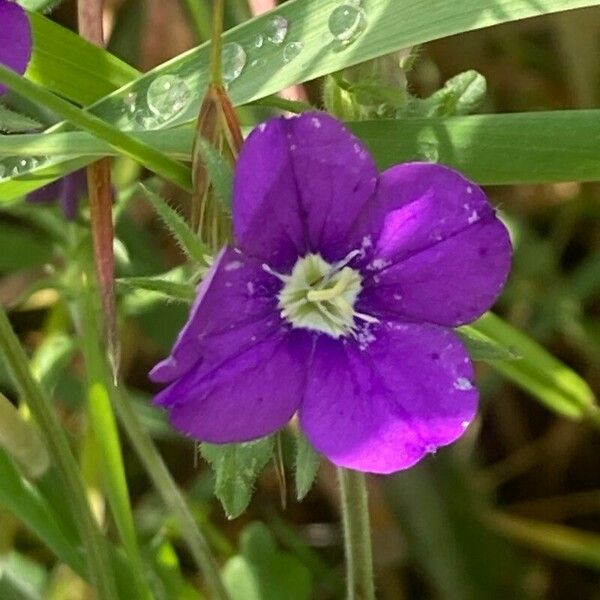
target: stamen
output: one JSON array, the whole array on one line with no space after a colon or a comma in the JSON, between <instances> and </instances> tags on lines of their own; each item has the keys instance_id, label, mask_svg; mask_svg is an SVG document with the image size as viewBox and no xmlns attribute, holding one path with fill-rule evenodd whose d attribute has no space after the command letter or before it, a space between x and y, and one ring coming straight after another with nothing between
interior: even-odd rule
<instances>
[{"instance_id":1,"label":"stamen","mask_svg":"<svg viewBox=\"0 0 600 600\"><path fill-rule=\"evenodd\" d=\"M362 251L357 249L352 251L343 259L333 264L330 270L330 274L334 274L339 271L343 268L347 266L354 258L362 253Z\"/></svg>"},{"instance_id":2,"label":"stamen","mask_svg":"<svg viewBox=\"0 0 600 600\"><path fill-rule=\"evenodd\" d=\"M289 281L290 277L286 275L280 273L272 269L268 264L264 263L263 262L262 267L264 271L277 278L281 281L285 283L285 282Z\"/></svg>"},{"instance_id":3,"label":"stamen","mask_svg":"<svg viewBox=\"0 0 600 600\"><path fill-rule=\"evenodd\" d=\"M354 312L354 316L359 319L368 323L375 324L380 322L379 319L367 314L356 312Z\"/></svg>"}]
</instances>

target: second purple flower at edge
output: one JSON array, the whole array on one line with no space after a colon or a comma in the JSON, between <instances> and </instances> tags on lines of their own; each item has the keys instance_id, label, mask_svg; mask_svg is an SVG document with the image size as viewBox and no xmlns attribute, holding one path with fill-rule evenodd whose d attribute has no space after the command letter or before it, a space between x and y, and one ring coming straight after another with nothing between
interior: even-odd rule
<instances>
[{"instance_id":1,"label":"second purple flower at edge","mask_svg":"<svg viewBox=\"0 0 600 600\"><path fill-rule=\"evenodd\" d=\"M451 328L474 321L492 305L502 289L510 269L511 247L508 233L479 187L448 167L426 163L409 163L392 167L380 175L365 147L334 118L322 113L306 113L295 119L274 118L255 129L244 144L234 176L233 224L236 247L224 247L201 285L190 315L169 356L151 371L153 381L169 384L154 400L168 410L173 427L198 440L217 443L248 441L277 431L298 411L300 425L312 445L337 465L366 472L388 473L410 467L428 453L459 438L477 413L478 392L473 384L473 367L464 346Z\"/></svg>"}]
</instances>

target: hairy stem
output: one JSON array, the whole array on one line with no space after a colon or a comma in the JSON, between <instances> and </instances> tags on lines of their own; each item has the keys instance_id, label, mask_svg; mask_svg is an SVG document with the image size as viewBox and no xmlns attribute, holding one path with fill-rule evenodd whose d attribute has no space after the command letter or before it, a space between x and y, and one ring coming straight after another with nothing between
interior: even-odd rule
<instances>
[{"instance_id":1,"label":"hairy stem","mask_svg":"<svg viewBox=\"0 0 600 600\"><path fill-rule=\"evenodd\" d=\"M222 51L222 36L223 28L224 6L224 0L214 0L213 7L212 37L211 42L210 70L211 74L211 83L214 85L222 85L222 61L221 57Z\"/></svg>"},{"instance_id":2,"label":"hairy stem","mask_svg":"<svg viewBox=\"0 0 600 600\"><path fill-rule=\"evenodd\" d=\"M347 584L347 600L375 600L374 588L368 502L365 475L355 471L339 468L338 477L341 494L341 504L344 534Z\"/></svg>"}]
</instances>

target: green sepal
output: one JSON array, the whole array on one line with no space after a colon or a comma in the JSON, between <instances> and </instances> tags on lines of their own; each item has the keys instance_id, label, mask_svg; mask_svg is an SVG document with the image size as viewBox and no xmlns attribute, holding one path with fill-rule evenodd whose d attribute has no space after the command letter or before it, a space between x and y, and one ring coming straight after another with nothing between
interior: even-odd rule
<instances>
[{"instance_id":1,"label":"green sepal","mask_svg":"<svg viewBox=\"0 0 600 600\"><path fill-rule=\"evenodd\" d=\"M215 494L220 501L228 518L233 519L241 515L249 505L256 481L273 455L274 449L274 436L270 436L253 441L235 444L218 444L201 443L200 448L201 455L210 463L215 475Z\"/></svg>"},{"instance_id":2,"label":"green sepal","mask_svg":"<svg viewBox=\"0 0 600 600\"><path fill-rule=\"evenodd\" d=\"M193 261L200 264L206 264L206 259L208 251L198 236L189 226L178 212L173 208L159 195L140 183L140 187L161 219L172 234L182 249L188 256Z\"/></svg>"},{"instance_id":3,"label":"green sepal","mask_svg":"<svg viewBox=\"0 0 600 600\"><path fill-rule=\"evenodd\" d=\"M474 326L464 326L456 330L456 332L467 349L472 360L481 361L496 361L517 360L521 358L519 354L511 347L500 343L478 331Z\"/></svg>"},{"instance_id":4,"label":"green sepal","mask_svg":"<svg viewBox=\"0 0 600 600\"><path fill-rule=\"evenodd\" d=\"M484 76L474 70L468 70L448 80L443 87L426 99L419 99L413 98L407 116L422 117L440 117L469 115L478 109L484 100L487 90L487 83Z\"/></svg>"},{"instance_id":5,"label":"green sepal","mask_svg":"<svg viewBox=\"0 0 600 600\"><path fill-rule=\"evenodd\" d=\"M320 464L320 456L314 449L302 432L298 430L295 436L296 449L295 460L295 478L296 496L298 501L303 500L310 490L316 478Z\"/></svg>"},{"instance_id":6,"label":"green sepal","mask_svg":"<svg viewBox=\"0 0 600 600\"><path fill-rule=\"evenodd\" d=\"M6 133L15 133L32 132L43 128L42 124L27 116L14 111L8 108L4 105L0 103L0 131Z\"/></svg>"}]
</instances>

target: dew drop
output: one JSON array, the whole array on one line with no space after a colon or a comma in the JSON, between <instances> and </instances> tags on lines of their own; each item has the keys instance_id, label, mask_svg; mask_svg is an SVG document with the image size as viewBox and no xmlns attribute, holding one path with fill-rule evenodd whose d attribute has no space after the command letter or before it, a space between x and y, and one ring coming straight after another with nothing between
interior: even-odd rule
<instances>
[{"instance_id":1,"label":"dew drop","mask_svg":"<svg viewBox=\"0 0 600 600\"><path fill-rule=\"evenodd\" d=\"M288 63L299 55L303 48L303 42L291 42L284 47L283 54L283 62Z\"/></svg>"},{"instance_id":2,"label":"dew drop","mask_svg":"<svg viewBox=\"0 0 600 600\"><path fill-rule=\"evenodd\" d=\"M267 61L266 58L256 58L251 61L250 66L254 68L261 67L265 66Z\"/></svg>"},{"instance_id":3,"label":"dew drop","mask_svg":"<svg viewBox=\"0 0 600 600\"><path fill-rule=\"evenodd\" d=\"M280 45L285 40L288 30L288 21L284 18L280 16L276 16L269 21L265 29L265 34L267 38L272 44Z\"/></svg>"},{"instance_id":4,"label":"dew drop","mask_svg":"<svg viewBox=\"0 0 600 600\"><path fill-rule=\"evenodd\" d=\"M191 93L185 81L179 77L174 75L164 75L155 79L148 88L146 98L148 107L153 114L165 120L169 120L174 117L179 113L188 105L191 100Z\"/></svg>"},{"instance_id":5,"label":"dew drop","mask_svg":"<svg viewBox=\"0 0 600 600\"><path fill-rule=\"evenodd\" d=\"M123 101L125 108L125 112L130 113L134 113L136 109L137 93L133 92L129 92L125 97Z\"/></svg>"},{"instance_id":6,"label":"dew drop","mask_svg":"<svg viewBox=\"0 0 600 600\"><path fill-rule=\"evenodd\" d=\"M0 164L0 179L4 178L6 173L6 167L2 164Z\"/></svg>"},{"instance_id":7,"label":"dew drop","mask_svg":"<svg viewBox=\"0 0 600 600\"><path fill-rule=\"evenodd\" d=\"M348 45L354 42L363 32L367 25L367 20L365 11L356 3L344 3L334 9L329 18L328 24L329 30L335 40L344 45Z\"/></svg>"},{"instance_id":8,"label":"dew drop","mask_svg":"<svg viewBox=\"0 0 600 600\"><path fill-rule=\"evenodd\" d=\"M264 44L264 37L262 34L258 34L255 39L254 42L254 46L257 48L261 48Z\"/></svg>"},{"instance_id":9,"label":"dew drop","mask_svg":"<svg viewBox=\"0 0 600 600\"><path fill-rule=\"evenodd\" d=\"M159 120L158 116L148 113L146 110L138 109L132 114L133 125L134 129L143 130L151 130L159 128L164 121L168 119Z\"/></svg>"},{"instance_id":10,"label":"dew drop","mask_svg":"<svg viewBox=\"0 0 600 600\"><path fill-rule=\"evenodd\" d=\"M228 43L223 47L222 52L223 76L224 83L227 85L239 77L245 67L247 55L245 51L241 45L237 43Z\"/></svg>"}]
</instances>

